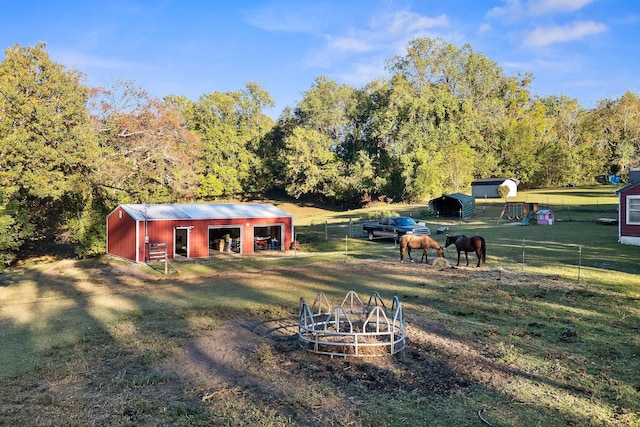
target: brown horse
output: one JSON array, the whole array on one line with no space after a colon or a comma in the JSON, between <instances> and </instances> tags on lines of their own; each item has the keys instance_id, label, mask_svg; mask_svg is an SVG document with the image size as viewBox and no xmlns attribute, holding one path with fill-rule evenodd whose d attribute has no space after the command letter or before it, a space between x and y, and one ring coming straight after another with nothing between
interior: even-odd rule
<instances>
[{"instance_id":1,"label":"brown horse","mask_svg":"<svg viewBox=\"0 0 640 427\"><path fill-rule=\"evenodd\" d=\"M424 235L418 236L406 234L402 236L400 243L400 261L403 262L405 249L410 261L413 262L411 255L411 249L423 249L423 254L420 260L424 259L426 264L428 261L428 249L435 249L440 257L444 258L444 252L441 246L433 239L429 236Z\"/></svg>"},{"instance_id":2,"label":"brown horse","mask_svg":"<svg viewBox=\"0 0 640 427\"><path fill-rule=\"evenodd\" d=\"M478 258L478 262L476 267L480 267L481 260L484 266L486 263L486 246L485 239L480 236L474 236L470 238L463 235L455 236L446 236L445 248L455 243L458 255L458 261L456 265L459 265L460 261L460 252L464 250L467 263L467 267L469 265L468 252L475 252Z\"/></svg>"}]
</instances>

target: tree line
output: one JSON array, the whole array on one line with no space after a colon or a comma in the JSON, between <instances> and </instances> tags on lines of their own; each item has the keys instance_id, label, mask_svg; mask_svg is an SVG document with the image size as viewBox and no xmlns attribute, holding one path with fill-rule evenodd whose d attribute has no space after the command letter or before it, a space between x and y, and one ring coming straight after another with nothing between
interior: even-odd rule
<instances>
[{"instance_id":1,"label":"tree line","mask_svg":"<svg viewBox=\"0 0 640 427\"><path fill-rule=\"evenodd\" d=\"M26 242L70 242L81 257L105 252L105 217L117 204L190 202L243 197L278 190L295 198L313 196L348 208L379 201L423 202L449 192L468 192L472 179L499 176L516 177L524 188L593 184L596 175L614 173L623 177L640 162L640 98L630 91L615 99L604 99L593 109L582 108L578 101L561 95L542 97L532 95L532 74L506 75L496 62L467 46L458 47L441 39L417 38L408 43L406 53L386 60L390 78L371 81L360 89L336 82L325 76L318 76L295 106L287 107L275 121L264 113L275 104L266 89L251 81L237 91L204 93L197 101L175 94L158 101L130 81L117 81L107 88L86 87L83 74L50 60L44 43L31 47L14 46L7 49L0 70L0 258L7 264Z\"/></svg>"}]
</instances>

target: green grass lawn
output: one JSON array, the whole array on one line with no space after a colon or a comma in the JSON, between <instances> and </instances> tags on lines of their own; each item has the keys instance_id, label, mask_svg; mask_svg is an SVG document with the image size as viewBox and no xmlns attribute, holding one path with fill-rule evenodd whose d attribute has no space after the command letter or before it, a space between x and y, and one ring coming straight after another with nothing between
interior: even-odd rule
<instances>
[{"instance_id":1,"label":"green grass lawn","mask_svg":"<svg viewBox=\"0 0 640 427\"><path fill-rule=\"evenodd\" d=\"M422 205L377 206L346 212L279 206L293 213L302 251L281 256L232 256L176 263L168 275L157 265L152 268L106 258L26 264L0 272L0 425L235 425L472 426L489 424L496 426L640 426L640 248L617 244L617 227L598 224L596 218L616 216L617 199L611 186L524 192L517 197L555 210L557 222L551 227L498 220L505 203L499 200L478 201L474 218L459 220L433 218ZM315 357L300 351L294 341L270 341L256 331L246 358L213 364L203 354L187 352L208 368L199 371L200 381L185 378L178 367L194 340L207 338L235 323L258 325L280 318L295 322L300 297L311 300L320 290L336 303L351 289L365 297L375 289L387 300L396 294L402 302L410 333L408 351L384 363ZM437 270L421 264L399 264L399 247L392 241L369 241L360 232L349 238L342 227L325 238L325 224L368 218L383 210L409 214L427 223L432 230L445 225L452 234L479 234L487 238L488 267ZM217 375L218 385L205 385L208 375ZM454 261L455 250L445 255ZM444 235L433 235L443 244Z\"/></svg>"},{"instance_id":2,"label":"green grass lawn","mask_svg":"<svg viewBox=\"0 0 640 427\"><path fill-rule=\"evenodd\" d=\"M553 209L556 222L552 225L536 225L534 220L522 227L522 218L511 221L505 217L501 219L505 201L498 199L477 200L476 205L476 215L464 220L432 217L424 205L409 205L381 206L358 211L308 218L302 224L296 221L298 237L302 242L308 241L312 250L326 250L358 252L358 241L364 236L355 225L353 236L355 241L346 241L348 228L331 230L330 240L325 240L325 221L331 223L337 216L343 223L351 218L355 221L371 216L371 212L382 211L412 216L418 220L423 221L430 227L434 238L444 245L445 236L436 234L435 229L448 226L449 234L481 235L486 239L488 259L492 267L557 275L568 280L594 281L605 284L624 284L640 271L640 263L636 262L640 255L640 247L618 244L618 227L614 225L603 225L598 222L598 218L617 218L617 188L609 185L576 189L566 188L522 192L509 202L539 203L540 209ZM450 247L446 256L450 259L456 258L455 247ZM393 252L381 252L370 255L393 257ZM631 274L616 274L615 279L601 273L601 271Z\"/></svg>"}]
</instances>

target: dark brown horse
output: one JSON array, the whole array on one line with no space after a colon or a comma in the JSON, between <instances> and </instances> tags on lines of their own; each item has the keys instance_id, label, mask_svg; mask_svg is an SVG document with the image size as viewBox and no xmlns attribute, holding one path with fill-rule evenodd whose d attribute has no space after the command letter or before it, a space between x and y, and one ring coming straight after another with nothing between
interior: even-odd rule
<instances>
[{"instance_id":1,"label":"dark brown horse","mask_svg":"<svg viewBox=\"0 0 640 427\"><path fill-rule=\"evenodd\" d=\"M441 246L433 239L429 236L424 235L418 236L404 234L400 241L400 261L403 262L405 249L410 261L413 262L411 255L411 249L423 249L423 254L420 260L424 259L426 264L428 261L428 249L435 249L440 257L444 258L444 252Z\"/></svg>"},{"instance_id":2,"label":"dark brown horse","mask_svg":"<svg viewBox=\"0 0 640 427\"><path fill-rule=\"evenodd\" d=\"M480 267L481 260L484 266L486 263L486 246L485 239L480 236L473 236L470 238L463 235L455 236L446 236L445 248L455 243L458 255L458 260L456 265L459 265L460 261L460 253L464 250L467 263L467 267L469 265L468 252L475 252L478 258L478 262L476 267Z\"/></svg>"}]
</instances>

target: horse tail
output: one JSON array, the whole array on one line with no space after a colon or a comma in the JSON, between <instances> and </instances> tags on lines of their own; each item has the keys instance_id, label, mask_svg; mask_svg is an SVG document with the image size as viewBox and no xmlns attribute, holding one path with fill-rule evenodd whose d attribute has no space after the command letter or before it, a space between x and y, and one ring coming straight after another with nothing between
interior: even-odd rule
<instances>
[{"instance_id":1,"label":"horse tail","mask_svg":"<svg viewBox=\"0 0 640 427\"><path fill-rule=\"evenodd\" d=\"M481 239L482 257L482 264L485 265L486 263L486 243L484 238Z\"/></svg>"},{"instance_id":2,"label":"horse tail","mask_svg":"<svg viewBox=\"0 0 640 427\"><path fill-rule=\"evenodd\" d=\"M400 260L402 263L403 259L404 253L406 246L405 239L401 239L400 242Z\"/></svg>"}]
</instances>

